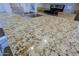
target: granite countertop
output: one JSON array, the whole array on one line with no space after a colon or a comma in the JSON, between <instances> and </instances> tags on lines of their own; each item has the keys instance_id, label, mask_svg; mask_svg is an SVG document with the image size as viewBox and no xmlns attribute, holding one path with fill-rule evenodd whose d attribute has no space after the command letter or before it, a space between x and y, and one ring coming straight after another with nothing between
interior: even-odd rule
<instances>
[{"instance_id":1,"label":"granite countertop","mask_svg":"<svg viewBox=\"0 0 79 59\"><path fill-rule=\"evenodd\" d=\"M74 21L70 21L67 19L60 17L52 16L48 15L44 15L40 17L32 18L27 17L23 17L15 15L9 16L11 15L7 15L3 17L0 14L0 18L1 16L3 20L2 20L4 25L2 26L4 26L4 30L9 39L8 39L10 47L13 53L13 55L17 55L30 56L47 56L45 55L50 56L67 56L71 55L69 56L78 55L79 57L79 35L78 37L79 33L79 22Z\"/></svg>"}]
</instances>

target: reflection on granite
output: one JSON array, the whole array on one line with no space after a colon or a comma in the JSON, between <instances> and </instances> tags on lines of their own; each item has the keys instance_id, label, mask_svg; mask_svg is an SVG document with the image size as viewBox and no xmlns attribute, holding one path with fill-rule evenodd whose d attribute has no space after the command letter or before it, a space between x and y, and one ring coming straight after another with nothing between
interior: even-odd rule
<instances>
[{"instance_id":1,"label":"reflection on granite","mask_svg":"<svg viewBox=\"0 0 79 59\"><path fill-rule=\"evenodd\" d=\"M15 15L11 16L7 15L4 17L2 17L4 25L4 30L6 34L7 36L8 34L9 42L10 46L13 53L13 55L16 55L37 56L37 55L41 56L45 55L44 56L68 56L72 55L70 56L77 55L75 56L79 55L79 35L78 37L79 33L79 24L78 22L70 21L64 18L54 16L46 15L39 17L33 18L23 17ZM0 16L1 18L1 14Z\"/></svg>"}]
</instances>

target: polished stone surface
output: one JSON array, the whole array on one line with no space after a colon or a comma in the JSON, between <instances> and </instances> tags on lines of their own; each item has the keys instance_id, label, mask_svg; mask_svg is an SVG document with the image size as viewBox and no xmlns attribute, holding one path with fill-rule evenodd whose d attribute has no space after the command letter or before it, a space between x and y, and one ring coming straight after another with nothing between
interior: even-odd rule
<instances>
[{"instance_id":1,"label":"polished stone surface","mask_svg":"<svg viewBox=\"0 0 79 59\"><path fill-rule=\"evenodd\" d=\"M76 56L78 55L79 57L79 22L73 21L69 21L68 19L60 17L52 16L48 15L44 15L40 17L33 18L25 17L24 15L24 17L13 14L14 15L6 15L2 14L1 13L0 18L2 18L3 26L4 26L4 30L9 39L8 42L9 40L9 44L13 53L13 55L20 55L29 56L27 55L32 56L37 56L37 55L41 56L45 55L44 56L70 56L76 55Z\"/></svg>"}]
</instances>

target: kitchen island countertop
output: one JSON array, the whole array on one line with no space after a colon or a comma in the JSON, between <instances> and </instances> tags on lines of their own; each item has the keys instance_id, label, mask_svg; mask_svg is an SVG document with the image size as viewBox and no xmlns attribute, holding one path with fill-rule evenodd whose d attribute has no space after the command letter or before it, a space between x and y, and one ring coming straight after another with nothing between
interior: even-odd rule
<instances>
[{"instance_id":1,"label":"kitchen island countertop","mask_svg":"<svg viewBox=\"0 0 79 59\"><path fill-rule=\"evenodd\" d=\"M79 55L79 35L78 37L79 33L79 23L75 21L70 21L65 18L53 16L48 15L44 15L39 17L32 18L19 16L14 14L15 15L0 15L0 16L3 20L1 21L3 21L4 31L8 37L9 44L11 49L13 53L13 55L17 55L30 56L34 55L37 56L35 55L44 56L42 55L47 56L45 55L49 56L52 55L52 56L56 55L54 56L64 56L62 55L66 56L71 55L71 56L75 55Z\"/></svg>"}]
</instances>

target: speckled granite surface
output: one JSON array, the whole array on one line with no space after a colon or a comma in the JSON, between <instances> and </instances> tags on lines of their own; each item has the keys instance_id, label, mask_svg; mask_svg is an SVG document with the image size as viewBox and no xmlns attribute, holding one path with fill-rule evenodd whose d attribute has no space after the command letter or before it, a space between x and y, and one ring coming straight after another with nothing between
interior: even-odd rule
<instances>
[{"instance_id":1,"label":"speckled granite surface","mask_svg":"<svg viewBox=\"0 0 79 59\"><path fill-rule=\"evenodd\" d=\"M79 56L79 22L70 21L64 18L52 16L46 15L44 15L40 17L32 18L18 16L14 15L12 16L7 15L4 17L3 18L1 14L0 17L4 20L2 20L4 25L2 26L4 26L4 30L9 39L9 44L14 55L32 56L37 56L35 55L44 56L52 56L50 55L55 56L74 56L72 55L76 56L74 55L78 56L77 55Z\"/></svg>"}]
</instances>

